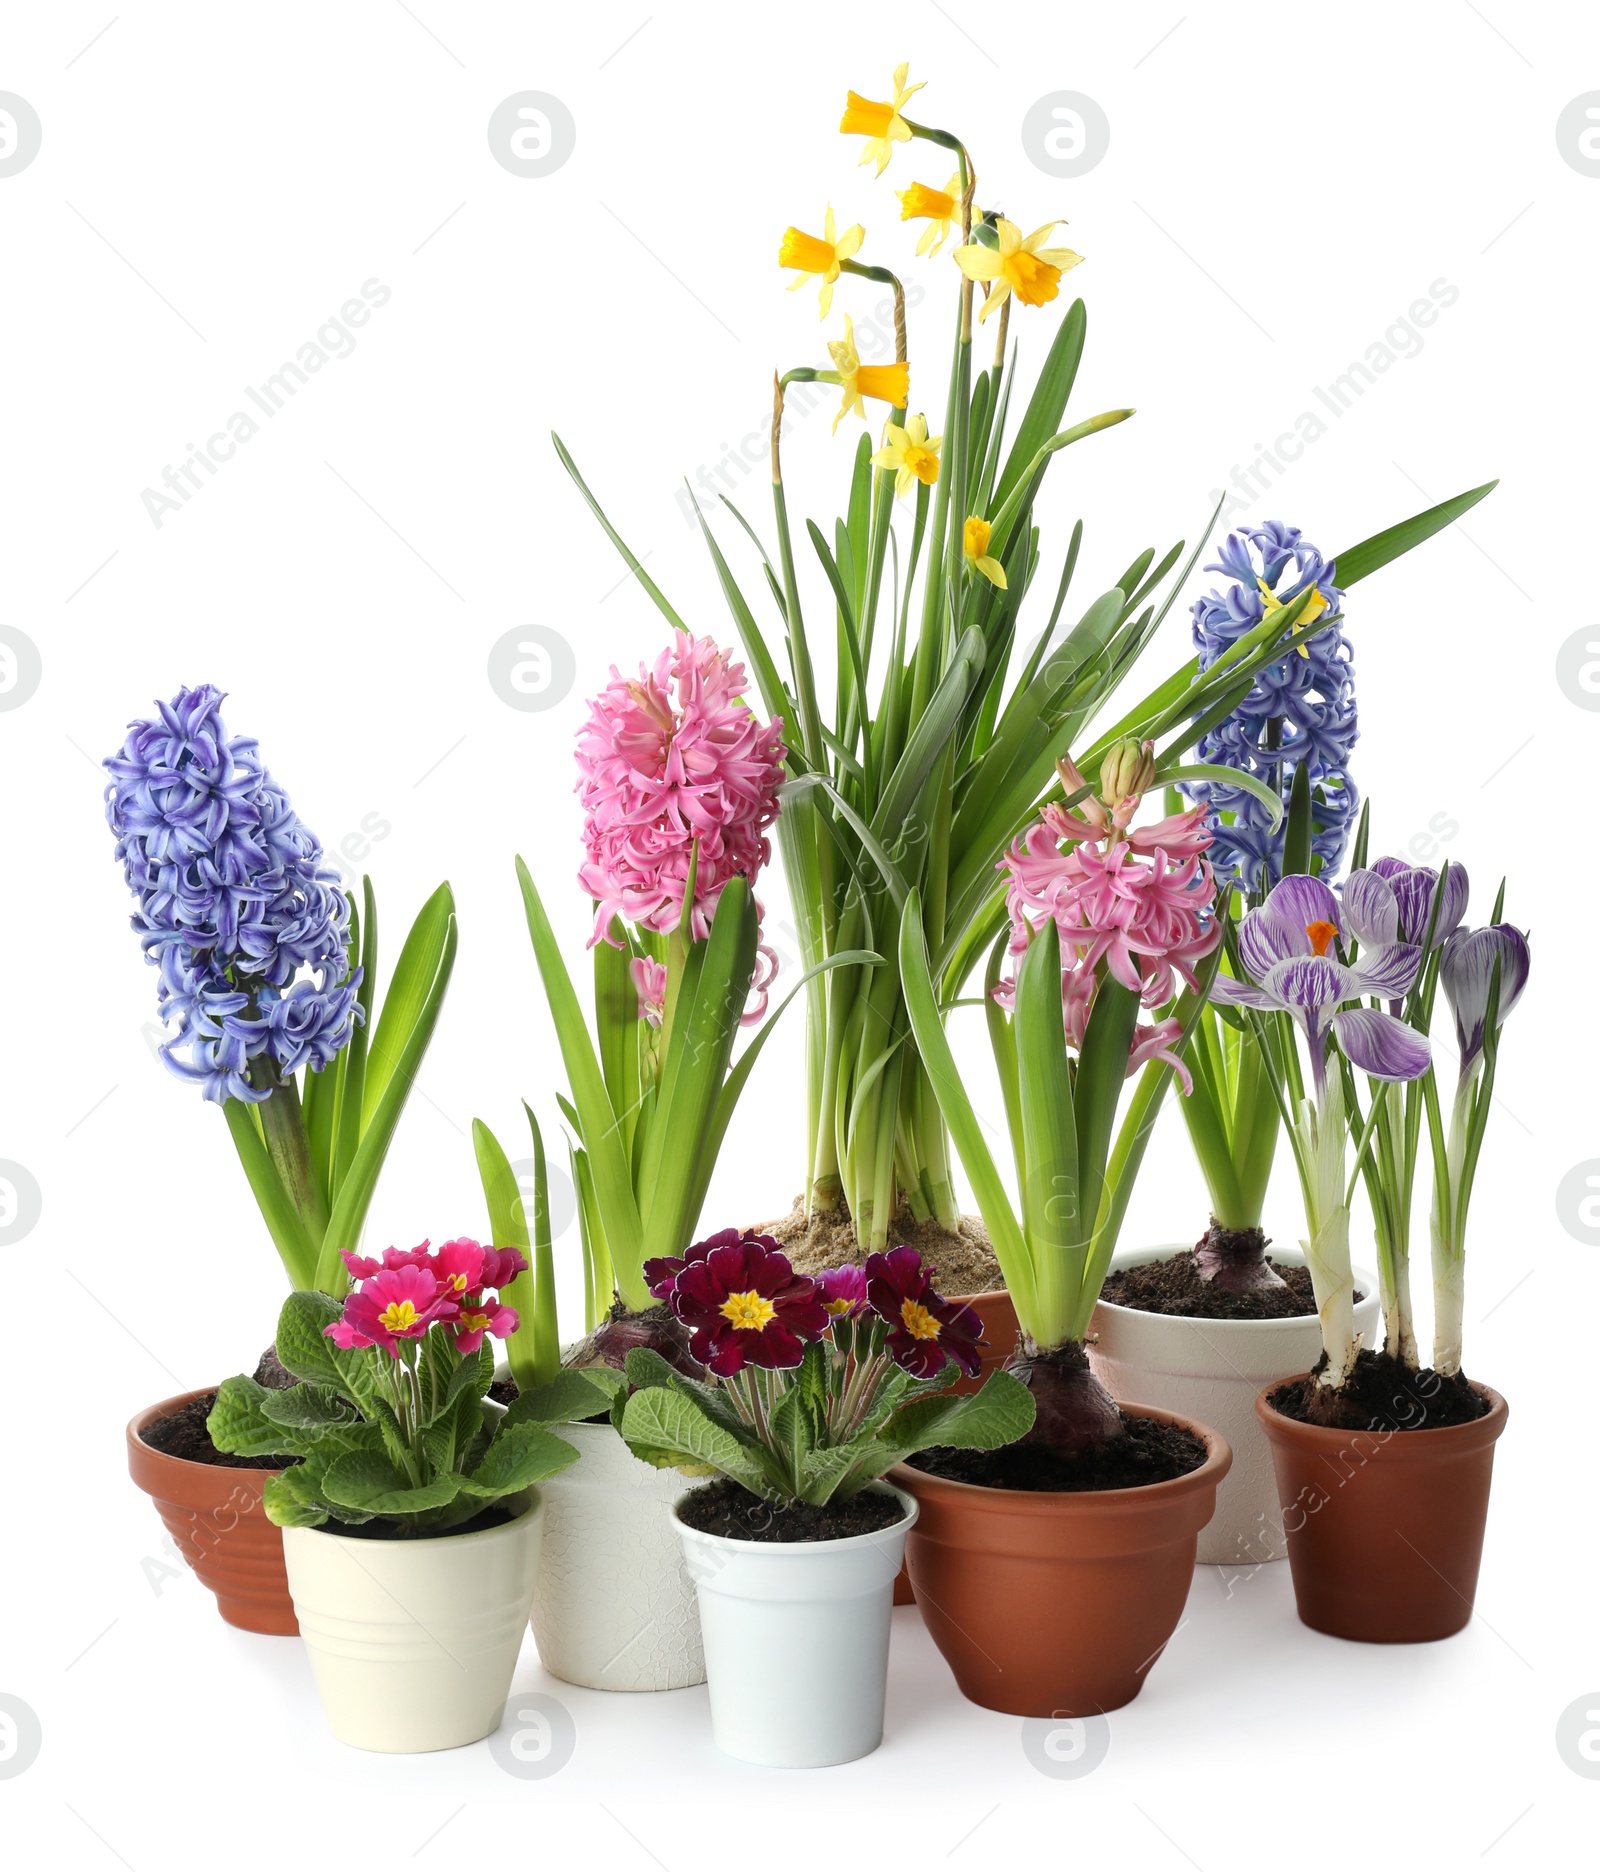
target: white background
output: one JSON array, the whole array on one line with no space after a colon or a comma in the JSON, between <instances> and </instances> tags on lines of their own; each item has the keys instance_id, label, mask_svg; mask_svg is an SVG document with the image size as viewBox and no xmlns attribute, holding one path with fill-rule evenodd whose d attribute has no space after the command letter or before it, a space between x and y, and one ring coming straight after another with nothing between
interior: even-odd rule
<instances>
[{"instance_id":1,"label":"white background","mask_svg":"<svg viewBox=\"0 0 1600 1872\"><path fill-rule=\"evenodd\" d=\"M0 1792L0 1835L13 1865L416 1864L583 1853L618 1867L795 1862L844 1847L960 1867L1066 1852L1104 1866L1222 1868L1380 1851L1502 1866L1571 1864L1600 1794L1557 1756L1557 1716L1600 1683L1591 1565L1594 1251L1557 1217L1559 1180L1596 1153L1592 1007L1580 984L1598 910L1588 798L1600 722L1556 683L1557 649L1593 617L1595 180L1561 160L1557 114L1600 80L1600 19L1576 7L1520 5L918 5L794 11L736 5L123 5L8 7L0 81L40 113L39 158L2 180L4 614L43 657L38 693L0 719L5 981L0 1152L38 1180L43 1219L4 1256L0 1414L7 1431L0 1686L39 1712L44 1753ZM560 430L647 568L698 628L731 638L719 593L673 490L763 424L772 367L815 361L847 308L865 325L882 291L846 281L827 328L773 264L787 222L818 229L825 202L928 293L912 324L913 405L941 408L956 269L915 259L890 188L946 179L945 154L900 150L880 183L835 128L847 84L878 97L902 57L930 84L915 112L967 139L985 202L1029 227L1063 214L1090 325L1073 411L1136 404L1136 420L1059 458L1040 509L1052 555L1084 516L1083 603L1144 546L1195 536L1216 487L1310 409L1328 429L1241 518L1283 517L1331 552L1464 487L1503 477L1481 509L1350 598L1363 726L1355 773L1374 801L1374 847L1466 864L1480 921L1505 870L1508 914L1534 930L1534 980L1510 1031L1470 1241L1467 1367L1509 1395L1477 1620L1449 1644L1391 1651L1350 1647L1299 1627L1282 1566L1239 1584L1199 1569L1188 1618L1092 1777L1053 1782L1024 1758L1017 1721L964 1704L912 1612L897 1614L886 1744L874 1758L800 1780L736 1766L710 1748L703 1692L614 1700L544 1680L529 1642L517 1683L559 1693L577 1722L578 1752L558 1776L524 1787L478 1748L426 1759L365 1758L327 1740L299 1647L226 1629L192 1577L167 1575L155 1513L125 1478L120 1427L137 1407L249 1364L269 1336L282 1278L217 1114L153 1060L154 980L129 932L94 765L156 696L211 679L330 849L368 825L389 958L421 897L448 875L461 907L461 959L438 1037L376 1201L368 1241L411 1241L485 1226L466 1132L476 1114L513 1139L522 1095L553 1123L558 1069L511 876L521 850L552 897L575 966L585 932L570 745L586 693L663 642L663 624L595 529L547 443ZM787 1208L802 1175L799 1022L770 1049L722 1155L706 1223L747 1222ZM392 292L356 340L158 529L140 497L372 278ZM1080 181L1050 179L1022 151L1026 108L1060 88L1088 93L1110 118L1110 154ZM489 112L524 88L559 96L578 125L573 158L545 179L516 178L490 157ZM530 622L563 633L577 656L577 686L546 713L507 708L485 675L490 646ZM1125 1239L1192 1239L1204 1222L1202 1187L1169 1111ZM791 506L832 519L854 439L818 412L788 445ZM1387 335L1397 361L1336 421L1313 396ZM1180 660L1196 581L1143 667L1147 688ZM1061 306L1016 316L1025 375L1037 367ZM1393 329L1436 280L1459 295L1423 334ZM1292 1178L1280 1175L1266 1222L1285 1241L1299 1234ZM961 1040L990 1115L999 1110L977 1028ZM557 1243L576 1309L576 1229ZM760 467L739 482L764 525Z\"/></svg>"}]
</instances>

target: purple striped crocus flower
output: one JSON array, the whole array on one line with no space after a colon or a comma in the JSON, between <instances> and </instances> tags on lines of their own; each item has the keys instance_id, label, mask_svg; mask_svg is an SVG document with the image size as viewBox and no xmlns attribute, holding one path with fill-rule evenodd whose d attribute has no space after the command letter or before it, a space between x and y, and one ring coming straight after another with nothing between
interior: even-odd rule
<instances>
[{"instance_id":1,"label":"purple striped crocus flower","mask_svg":"<svg viewBox=\"0 0 1600 1872\"><path fill-rule=\"evenodd\" d=\"M1496 1017L1496 1031L1519 1001L1530 971L1530 951L1526 934L1515 926L1503 922L1473 931L1456 929L1445 946L1439 974L1456 1023L1461 1077L1465 1077L1475 1068L1484 1047L1490 991L1496 961L1501 966Z\"/></svg>"},{"instance_id":2,"label":"purple striped crocus flower","mask_svg":"<svg viewBox=\"0 0 1600 1872\"><path fill-rule=\"evenodd\" d=\"M1390 940L1365 950L1355 965L1340 959L1347 942L1347 925L1337 896L1318 878L1293 874L1276 885L1262 905L1245 916L1238 929L1238 953L1251 981L1218 974L1211 991L1214 999L1225 1004L1290 1013L1305 1033L1311 1057L1314 1087L1320 1101L1324 1083L1326 1044L1329 1032L1351 1065L1375 1078L1392 1081L1412 1080L1427 1070L1430 1054L1427 1039L1388 1012L1348 1004L1368 995L1394 1002L1410 989L1423 956L1418 945Z\"/></svg>"}]
</instances>

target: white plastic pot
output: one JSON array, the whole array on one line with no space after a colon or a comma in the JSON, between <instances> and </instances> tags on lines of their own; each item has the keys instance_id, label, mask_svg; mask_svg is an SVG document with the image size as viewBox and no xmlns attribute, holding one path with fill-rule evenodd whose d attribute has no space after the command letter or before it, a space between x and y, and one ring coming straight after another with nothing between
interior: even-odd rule
<instances>
[{"instance_id":1,"label":"white plastic pot","mask_svg":"<svg viewBox=\"0 0 1600 1872\"><path fill-rule=\"evenodd\" d=\"M543 1547L531 1623L544 1668L567 1682L609 1691L649 1692L700 1684L706 1676L696 1598L672 1509L684 1490L683 1475L636 1459L610 1423L562 1425L560 1435L580 1450L580 1460L541 1485L546 1510Z\"/></svg>"},{"instance_id":2,"label":"white plastic pot","mask_svg":"<svg viewBox=\"0 0 1600 1872\"><path fill-rule=\"evenodd\" d=\"M543 1510L532 1491L530 1505L508 1524L474 1533L418 1539L364 1539L319 1528L284 1528L284 1555L291 1595L329 1727L341 1742L370 1751L412 1753L457 1747L481 1740L497 1726L507 1698L535 1586Z\"/></svg>"},{"instance_id":3,"label":"white plastic pot","mask_svg":"<svg viewBox=\"0 0 1600 1872\"><path fill-rule=\"evenodd\" d=\"M894 1582L918 1507L914 1498L883 1483L871 1486L900 1500L906 1516L891 1528L836 1541L773 1543L728 1539L676 1523L699 1600L714 1737L722 1751L744 1761L775 1767L818 1767L850 1761L872 1752L881 1743Z\"/></svg>"},{"instance_id":4,"label":"white plastic pot","mask_svg":"<svg viewBox=\"0 0 1600 1872\"><path fill-rule=\"evenodd\" d=\"M1306 1373L1323 1351L1317 1315L1276 1320L1210 1320L1173 1317L1116 1305L1101 1299L1092 1316L1090 1358L1093 1372L1118 1400L1157 1406L1200 1421L1219 1431L1233 1451L1233 1467L1218 1488L1215 1514L1198 1537L1197 1562L1245 1566L1285 1557L1286 1548L1270 1450L1254 1411L1254 1399L1265 1383ZM1355 1307L1355 1325L1364 1348L1377 1349L1380 1313L1376 1277L1358 1268L1354 1285L1366 1297ZM1121 1251L1112 1258L1113 1271L1182 1253L1185 1243ZM1272 1258L1283 1265L1304 1265L1302 1253L1273 1247Z\"/></svg>"}]
</instances>

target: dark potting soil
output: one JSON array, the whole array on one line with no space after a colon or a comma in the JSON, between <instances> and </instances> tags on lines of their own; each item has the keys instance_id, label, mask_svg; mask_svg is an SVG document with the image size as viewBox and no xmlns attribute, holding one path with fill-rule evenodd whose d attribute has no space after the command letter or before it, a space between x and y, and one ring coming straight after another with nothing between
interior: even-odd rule
<instances>
[{"instance_id":1,"label":"dark potting soil","mask_svg":"<svg viewBox=\"0 0 1600 1872\"><path fill-rule=\"evenodd\" d=\"M493 1504L468 1521L444 1529L417 1527L390 1518L378 1517L363 1523L343 1523L331 1518L322 1525L322 1531L346 1538L377 1540L429 1539L448 1538L485 1531L508 1524L520 1510L509 1509L500 1504Z\"/></svg>"},{"instance_id":2,"label":"dark potting soil","mask_svg":"<svg viewBox=\"0 0 1600 1872\"><path fill-rule=\"evenodd\" d=\"M1441 1428L1476 1421L1491 1407L1462 1374L1443 1375L1429 1368L1413 1371L1389 1354L1362 1350L1348 1379L1336 1391L1317 1385L1316 1378L1327 1362L1325 1353L1309 1376L1288 1381L1268 1394L1271 1408L1294 1420L1339 1429L1401 1431Z\"/></svg>"},{"instance_id":3,"label":"dark potting soil","mask_svg":"<svg viewBox=\"0 0 1600 1872\"><path fill-rule=\"evenodd\" d=\"M929 1474L981 1487L1036 1492L1082 1492L1129 1489L1177 1478L1200 1467L1206 1459L1206 1443L1185 1427L1119 1411L1124 1432L1067 1459L1040 1445L1023 1442L988 1451L939 1448L926 1450L907 1459L911 1466Z\"/></svg>"},{"instance_id":4,"label":"dark potting soil","mask_svg":"<svg viewBox=\"0 0 1600 1872\"><path fill-rule=\"evenodd\" d=\"M1185 1250L1166 1258L1111 1272L1102 1286L1102 1299L1130 1309L1176 1317L1223 1320L1276 1319L1314 1315L1317 1309L1309 1270L1303 1266L1286 1265L1267 1256L1267 1265L1282 1279L1284 1286L1244 1292L1230 1292L1200 1278L1193 1250ZM1356 1302L1366 1297L1357 1291Z\"/></svg>"},{"instance_id":5,"label":"dark potting soil","mask_svg":"<svg viewBox=\"0 0 1600 1872\"><path fill-rule=\"evenodd\" d=\"M219 1467L278 1471L300 1459L293 1457L262 1456L256 1457L238 1456L219 1451L213 1443L206 1427L206 1421L216 1401L217 1392L213 1389L193 1399L171 1415L156 1420L141 1429L140 1438L150 1447L179 1459Z\"/></svg>"},{"instance_id":6,"label":"dark potting soil","mask_svg":"<svg viewBox=\"0 0 1600 1872\"><path fill-rule=\"evenodd\" d=\"M798 1503L778 1505L766 1501L732 1481L723 1478L691 1493L678 1510L680 1520L699 1531L727 1538L758 1542L820 1542L844 1539L883 1530L904 1519L905 1510L898 1498L870 1490L822 1505Z\"/></svg>"}]
</instances>

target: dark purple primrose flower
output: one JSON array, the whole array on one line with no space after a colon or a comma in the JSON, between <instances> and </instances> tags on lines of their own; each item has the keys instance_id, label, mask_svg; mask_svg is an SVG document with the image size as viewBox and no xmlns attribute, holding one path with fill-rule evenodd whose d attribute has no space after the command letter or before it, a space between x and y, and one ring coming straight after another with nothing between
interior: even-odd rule
<instances>
[{"instance_id":1,"label":"dark purple primrose flower","mask_svg":"<svg viewBox=\"0 0 1600 1872\"><path fill-rule=\"evenodd\" d=\"M854 1319L869 1311L866 1274L862 1268L853 1264L825 1271L817 1278L820 1296L829 1315L835 1319Z\"/></svg>"},{"instance_id":2,"label":"dark purple primrose flower","mask_svg":"<svg viewBox=\"0 0 1600 1872\"><path fill-rule=\"evenodd\" d=\"M1248 913L1239 926L1238 948L1249 982L1218 974L1211 993L1219 1003L1290 1012L1306 1034L1318 1099L1324 1085L1326 1040L1330 1030L1349 1063L1375 1078L1400 1082L1418 1077L1427 1069L1430 1056L1427 1039L1389 1013L1346 1004L1367 995L1393 1001L1408 992L1421 961L1421 949L1412 944L1384 942L1364 952L1355 967L1340 960L1337 946L1345 933L1340 906L1332 890L1318 879L1293 874L1277 884L1260 907Z\"/></svg>"},{"instance_id":3,"label":"dark purple primrose flower","mask_svg":"<svg viewBox=\"0 0 1600 1872\"><path fill-rule=\"evenodd\" d=\"M687 1265L704 1260L715 1248L736 1245L745 1238L742 1232L733 1228L727 1228L687 1248L683 1257L653 1257L645 1260L642 1269L648 1289L657 1300L670 1301L676 1279Z\"/></svg>"},{"instance_id":4,"label":"dark purple primrose flower","mask_svg":"<svg viewBox=\"0 0 1600 1872\"><path fill-rule=\"evenodd\" d=\"M1462 1077L1474 1070L1483 1050L1491 982L1496 961L1501 965L1496 1024L1496 1031L1519 1001L1530 972L1530 951L1526 934L1513 925L1501 923L1472 931L1456 930L1445 946L1439 974L1455 1019Z\"/></svg>"},{"instance_id":5,"label":"dark purple primrose flower","mask_svg":"<svg viewBox=\"0 0 1600 1872\"><path fill-rule=\"evenodd\" d=\"M106 812L138 911L132 919L148 958L159 970L158 1006L164 1022L177 1030L159 1049L171 1071L200 1085L209 1100L264 1101L271 1087L251 1084L251 1062L270 1057L280 1075L324 1068L348 1042L360 1012L356 997L361 972L348 970L348 905L334 872L322 866L322 848L260 761L255 740L228 736L220 715L223 692L205 684L158 705L157 718L132 722L121 751L104 762L111 775Z\"/></svg>"},{"instance_id":6,"label":"dark purple primrose flower","mask_svg":"<svg viewBox=\"0 0 1600 1872\"><path fill-rule=\"evenodd\" d=\"M800 1364L806 1341L821 1338L830 1320L813 1280L795 1273L773 1237L751 1233L720 1241L703 1258L693 1259L693 1249L674 1278L669 1301L675 1316L692 1330L690 1354L719 1377L733 1377L747 1366L781 1370Z\"/></svg>"},{"instance_id":7,"label":"dark purple primrose flower","mask_svg":"<svg viewBox=\"0 0 1600 1872\"><path fill-rule=\"evenodd\" d=\"M976 1377L982 1366L977 1349L983 1333L982 1319L972 1306L947 1301L932 1288L932 1270L924 1267L916 1249L902 1245L887 1253L870 1254L864 1268L868 1303L891 1327L886 1346L892 1358L916 1379L936 1378L949 1358L955 1360L967 1377Z\"/></svg>"},{"instance_id":8,"label":"dark purple primrose flower","mask_svg":"<svg viewBox=\"0 0 1600 1872\"><path fill-rule=\"evenodd\" d=\"M1342 886L1341 901L1347 928L1366 946L1397 942L1420 945L1425 940L1435 892L1439 889L1440 873L1429 866L1413 866L1396 857L1378 858L1369 868L1352 872ZM1467 871L1453 862L1446 868L1442 897L1430 949L1440 948L1459 925L1467 907L1470 889Z\"/></svg>"}]
</instances>

